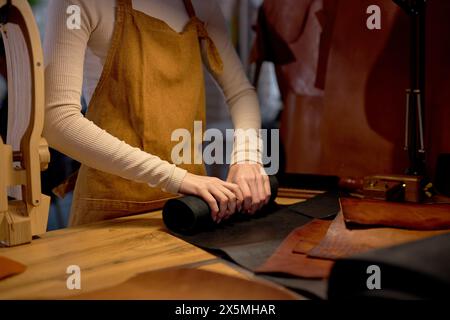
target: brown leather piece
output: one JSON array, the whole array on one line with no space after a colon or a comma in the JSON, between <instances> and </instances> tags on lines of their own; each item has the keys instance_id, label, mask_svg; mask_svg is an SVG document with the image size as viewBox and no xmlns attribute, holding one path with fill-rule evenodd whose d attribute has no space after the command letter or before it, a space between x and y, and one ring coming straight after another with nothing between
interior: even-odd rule
<instances>
[{"instance_id":1,"label":"brown leather piece","mask_svg":"<svg viewBox=\"0 0 450 320\"><path fill-rule=\"evenodd\" d=\"M267 16L267 19L273 29L274 33L278 34L286 43L291 43L297 40L302 34L304 32L307 21L309 11L314 0L308 0L299 2L296 0L270 0L268 1L264 1L263 8ZM291 23L286 24L286 20Z\"/></svg>"},{"instance_id":2,"label":"brown leather piece","mask_svg":"<svg viewBox=\"0 0 450 320\"><path fill-rule=\"evenodd\" d=\"M375 173L396 174L404 172L408 165L407 154L404 150L406 90L409 86L410 17L393 1L379 0L324 0L324 11L331 13L326 15L326 27L321 34L330 42L322 42L317 74L325 77L316 80L325 90L323 99L295 95L295 90L287 88L287 81L282 73L276 74L283 93L283 109L280 126L281 139L286 152L286 172L341 176L367 176ZM427 157L427 173L434 178L437 155L450 151L450 89L450 78L445 70L450 69L450 42L439 39L442 30L450 30L450 1L427 1L427 38L437 40L427 42L426 54L427 76L426 87L433 91L426 90L425 115L425 141ZM382 13L382 30L368 30L365 25L369 16L366 11L371 4L379 6ZM289 15L279 19L288 29L292 25ZM292 7L285 6L282 10L288 10Z\"/></svg>"},{"instance_id":3,"label":"brown leather piece","mask_svg":"<svg viewBox=\"0 0 450 320\"><path fill-rule=\"evenodd\" d=\"M26 266L18 262L9 259L5 257L0 257L0 280L5 279L9 277L23 273L26 269Z\"/></svg>"},{"instance_id":4,"label":"brown leather piece","mask_svg":"<svg viewBox=\"0 0 450 320\"><path fill-rule=\"evenodd\" d=\"M424 204L402 203L395 203L383 201L361 199L341 198L341 204L346 224L348 223L364 225L393 227L418 230L439 230L450 229L450 204Z\"/></svg>"},{"instance_id":5,"label":"brown leather piece","mask_svg":"<svg viewBox=\"0 0 450 320\"><path fill-rule=\"evenodd\" d=\"M266 61L271 61L276 64L279 84L282 94L287 91L292 90L299 94L319 96L323 92L315 87L317 69L322 28L321 24L316 14L323 9L322 0L307 0L303 1L291 0L266 0L262 6L258 17L256 42L253 47L250 60L259 62Z\"/></svg>"},{"instance_id":6,"label":"brown leather piece","mask_svg":"<svg viewBox=\"0 0 450 320\"><path fill-rule=\"evenodd\" d=\"M332 223L332 220L315 220L310 223L299 230L298 237L298 241L294 247L293 252L297 253L306 254L320 243L320 242L325 236L329 228Z\"/></svg>"},{"instance_id":7,"label":"brown leather piece","mask_svg":"<svg viewBox=\"0 0 450 320\"><path fill-rule=\"evenodd\" d=\"M308 252L308 256L317 258L328 259L336 259L346 257L357 254L366 252L373 249L378 249L393 246L426 238L450 232L450 230L430 231L425 231L409 230L390 228L354 229L347 229L343 214L339 214L335 219L329 228L325 237L315 248Z\"/></svg>"},{"instance_id":8,"label":"brown leather piece","mask_svg":"<svg viewBox=\"0 0 450 320\"><path fill-rule=\"evenodd\" d=\"M283 273L304 278L311 278L316 279L327 278L334 263L333 261L313 258L307 256L306 252L317 245L326 233L330 223L329 221L315 220L306 225L296 229L287 237L273 255L262 265L256 269L256 273Z\"/></svg>"},{"instance_id":9,"label":"brown leather piece","mask_svg":"<svg viewBox=\"0 0 450 320\"><path fill-rule=\"evenodd\" d=\"M317 18L321 26L322 31L320 37L319 53L318 60L316 82L315 84L317 88L324 90L325 86L328 64L331 47L333 28L336 12L337 1L333 0L323 0L323 9L316 13Z\"/></svg>"},{"instance_id":10,"label":"brown leather piece","mask_svg":"<svg viewBox=\"0 0 450 320\"><path fill-rule=\"evenodd\" d=\"M285 289L268 283L248 280L208 271L192 269L171 269L144 273L134 277L123 283L113 287L83 294L72 297L72 299L83 300L117 300L121 299L126 300L241 300L292 300L299 299L299 297Z\"/></svg>"},{"instance_id":11,"label":"brown leather piece","mask_svg":"<svg viewBox=\"0 0 450 320\"><path fill-rule=\"evenodd\" d=\"M78 170L77 170L68 177L60 184L54 188L52 190L53 194L60 198L61 199L65 198L66 195L74 190L76 183L76 182L78 175Z\"/></svg>"},{"instance_id":12,"label":"brown leather piece","mask_svg":"<svg viewBox=\"0 0 450 320\"><path fill-rule=\"evenodd\" d=\"M256 36L255 43L252 50L250 61L271 61L277 64L283 64L295 62L296 58L289 45L294 42L302 35L308 15L309 9L313 0L303 1L299 3L295 0L268 0L263 3L260 9L256 27ZM289 24L284 23L288 20ZM291 9L295 6L295 10Z\"/></svg>"}]
</instances>

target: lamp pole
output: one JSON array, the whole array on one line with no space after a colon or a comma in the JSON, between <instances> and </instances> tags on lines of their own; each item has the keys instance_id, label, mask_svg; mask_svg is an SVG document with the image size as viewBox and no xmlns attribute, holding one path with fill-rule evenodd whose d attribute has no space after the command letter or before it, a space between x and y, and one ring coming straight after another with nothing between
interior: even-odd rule
<instances>
[{"instance_id":1,"label":"lamp pole","mask_svg":"<svg viewBox=\"0 0 450 320\"><path fill-rule=\"evenodd\" d=\"M426 21L426 0L392 0L398 5L409 15L411 32L410 35L410 83L409 87L406 91L405 144L405 150L408 154L409 164L406 173L410 175L421 176L425 175L425 152L424 132L425 128L424 124L425 110L425 67L426 63L425 58L425 51L426 45L425 41Z\"/></svg>"}]
</instances>

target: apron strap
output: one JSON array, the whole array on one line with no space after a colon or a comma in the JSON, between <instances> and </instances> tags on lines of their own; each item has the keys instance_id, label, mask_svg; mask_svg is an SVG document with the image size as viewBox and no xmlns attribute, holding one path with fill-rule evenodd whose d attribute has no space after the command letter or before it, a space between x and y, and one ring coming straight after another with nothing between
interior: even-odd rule
<instances>
[{"instance_id":1,"label":"apron strap","mask_svg":"<svg viewBox=\"0 0 450 320\"><path fill-rule=\"evenodd\" d=\"M132 10L130 9L134 8L132 6L132 0L117 0L117 5L126 9Z\"/></svg>"},{"instance_id":2,"label":"apron strap","mask_svg":"<svg viewBox=\"0 0 450 320\"><path fill-rule=\"evenodd\" d=\"M212 40L209 36L204 23L197 17L194 7L191 0L183 0L183 2L190 19L194 21L197 29L197 34L199 38L200 42L205 41L205 51L207 52L202 52L203 60L206 64L208 68L212 73L215 77L219 75L223 72L223 63L219 53L215 45Z\"/></svg>"},{"instance_id":3,"label":"apron strap","mask_svg":"<svg viewBox=\"0 0 450 320\"><path fill-rule=\"evenodd\" d=\"M192 0L183 0L184 5L187 12L190 18L195 22L197 29L197 33L200 40L206 40L206 56L204 60L212 73L215 75L221 74L223 70L223 63L219 53L213 42L210 38L203 22L198 19L196 15L195 9L192 3ZM127 10L132 10L132 0L117 0L117 4L118 8L123 8Z\"/></svg>"},{"instance_id":4,"label":"apron strap","mask_svg":"<svg viewBox=\"0 0 450 320\"><path fill-rule=\"evenodd\" d=\"M196 17L196 13L191 0L183 0L183 2L185 6L187 12L190 18Z\"/></svg>"}]
</instances>

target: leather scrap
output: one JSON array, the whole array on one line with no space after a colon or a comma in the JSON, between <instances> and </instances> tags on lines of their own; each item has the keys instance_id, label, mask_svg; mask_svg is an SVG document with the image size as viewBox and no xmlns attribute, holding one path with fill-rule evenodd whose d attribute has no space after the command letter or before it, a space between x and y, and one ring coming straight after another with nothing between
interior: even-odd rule
<instances>
[{"instance_id":1,"label":"leather scrap","mask_svg":"<svg viewBox=\"0 0 450 320\"><path fill-rule=\"evenodd\" d=\"M267 261L254 271L258 273L282 273L304 278L311 278L318 279L327 278L333 265L333 261L308 257L306 253L311 248L318 244L322 238L326 233L327 229L331 223L330 221L315 220L302 227L296 229L287 237L275 252ZM294 252L297 246L301 249L302 253Z\"/></svg>"},{"instance_id":2,"label":"leather scrap","mask_svg":"<svg viewBox=\"0 0 450 320\"><path fill-rule=\"evenodd\" d=\"M113 287L86 293L73 297L70 299L83 300L156 300L295 300L300 298L300 297L280 287L264 282L249 280L203 270L191 269L169 269L144 273L136 276L123 283Z\"/></svg>"},{"instance_id":3,"label":"leather scrap","mask_svg":"<svg viewBox=\"0 0 450 320\"><path fill-rule=\"evenodd\" d=\"M343 198L341 200L343 213L346 223L364 225L393 227L418 230L439 230L450 229L450 204L429 204L397 203L382 201L361 199Z\"/></svg>"},{"instance_id":4,"label":"leather scrap","mask_svg":"<svg viewBox=\"0 0 450 320\"><path fill-rule=\"evenodd\" d=\"M312 218L321 219L330 218L335 216L340 211L339 194L338 192L330 191L316 196L306 201L295 204L289 207L290 210L297 212L301 214Z\"/></svg>"},{"instance_id":5,"label":"leather scrap","mask_svg":"<svg viewBox=\"0 0 450 320\"><path fill-rule=\"evenodd\" d=\"M299 232L298 241L293 249L293 253L306 254L319 244L320 242L325 236L332 222L333 221L327 220L314 220L300 230L302 231Z\"/></svg>"},{"instance_id":6,"label":"leather scrap","mask_svg":"<svg viewBox=\"0 0 450 320\"><path fill-rule=\"evenodd\" d=\"M78 175L78 170L77 170L68 177L60 184L54 188L52 190L53 194L57 196L58 198L63 199L64 199L67 194L71 192L75 189L75 186Z\"/></svg>"},{"instance_id":7,"label":"leather scrap","mask_svg":"<svg viewBox=\"0 0 450 320\"><path fill-rule=\"evenodd\" d=\"M315 248L308 252L308 256L313 257L327 259L336 259L366 252L375 249L385 248L426 238L446 233L450 233L450 230L431 231L427 230L421 231L390 228L352 229L351 230L346 227L343 214L339 214L330 226L324 239Z\"/></svg>"},{"instance_id":8,"label":"leather scrap","mask_svg":"<svg viewBox=\"0 0 450 320\"><path fill-rule=\"evenodd\" d=\"M0 280L2 280L22 273L26 270L26 266L20 263L5 257L0 257Z\"/></svg>"}]
</instances>

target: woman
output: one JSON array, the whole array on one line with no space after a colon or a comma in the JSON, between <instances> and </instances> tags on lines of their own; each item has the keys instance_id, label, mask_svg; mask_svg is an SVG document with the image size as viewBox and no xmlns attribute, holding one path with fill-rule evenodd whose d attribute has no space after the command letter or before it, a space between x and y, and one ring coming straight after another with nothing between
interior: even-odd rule
<instances>
[{"instance_id":1,"label":"woman","mask_svg":"<svg viewBox=\"0 0 450 320\"><path fill-rule=\"evenodd\" d=\"M256 94L246 78L239 60L228 37L225 22L217 3L207 0L117 0L50 0L45 42L46 80L46 117L44 133L51 146L82 163L75 188L70 221L71 226L160 208L166 200L178 193L200 196L210 205L214 221L219 223L238 210L252 214L268 201L270 194L268 179L263 173L259 148L253 145L235 145L227 182L205 176L204 166L197 164L171 165L171 151L176 143L170 138L174 130L184 128L193 135L194 121L205 121L205 98L202 63L206 65L221 87L227 99L235 129L260 129L260 115ZM67 12L80 13L80 27L68 28L71 17ZM82 86L84 95L89 105L86 117L81 114L80 100ZM192 148L202 147L192 143Z\"/></svg>"}]
</instances>

